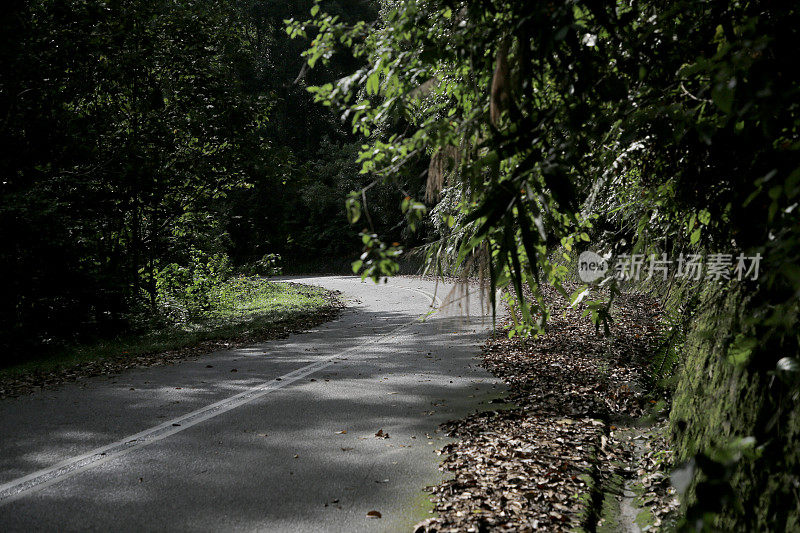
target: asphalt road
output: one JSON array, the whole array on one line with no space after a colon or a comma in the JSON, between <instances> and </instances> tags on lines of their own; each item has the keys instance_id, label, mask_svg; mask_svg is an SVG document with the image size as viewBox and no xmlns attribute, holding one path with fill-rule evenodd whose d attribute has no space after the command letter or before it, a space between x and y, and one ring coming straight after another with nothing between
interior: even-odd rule
<instances>
[{"instance_id":1,"label":"asphalt road","mask_svg":"<svg viewBox=\"0 0 800 533\"><path fill-rule=\"evenodd\" d=\"M430 505L422 488L442 479L435 450L448 442L436 429L440 423L481 408L503 392L503 386L478 366L479 345L491 327L491 318L482 315L478 297L467 300L455 293L455 302L421 320L452 288L434 283L414 278L396 278L381 286L349 277L292 278L292 280L342 291L349 305L340 318L309 332L245 348L222 351L171 366L131 370L115 376L100 376L22 397L0 401L0 531L185 531L405 531L429 514ZM380 511L382 518L367 518L369 511ZM381 429L389 438L374 436Z\"/></svg>"}]
</instances>

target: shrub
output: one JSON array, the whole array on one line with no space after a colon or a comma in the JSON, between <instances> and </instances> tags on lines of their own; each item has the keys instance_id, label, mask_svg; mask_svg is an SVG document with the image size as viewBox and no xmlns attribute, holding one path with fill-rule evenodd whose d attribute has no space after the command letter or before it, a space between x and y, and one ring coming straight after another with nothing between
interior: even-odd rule
<instances>
[{"instance_id":1,"label":"shrub","mask_svg":"<svg viewBox=\"0 0 800 533\"><path fill-rule=\"evenodd\" d=\"M202 317L205 313L211 309L211 295L215 288L219 287L231 274L231 268L228 257L224 254L216 254L208 256L196 250L191 250L191 259L188 265L170 263L156 269L155 274L157 296L156 300L159 312L169 320L175 322L181 322Z\"/></svg>"}]
</instances>

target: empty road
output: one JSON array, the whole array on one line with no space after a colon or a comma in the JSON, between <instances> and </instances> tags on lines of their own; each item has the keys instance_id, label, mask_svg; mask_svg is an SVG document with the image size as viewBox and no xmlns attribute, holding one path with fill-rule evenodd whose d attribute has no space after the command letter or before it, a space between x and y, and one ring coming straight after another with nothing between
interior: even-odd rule
<instances>
[{"instance_id":1,"label":"empty road","mask_svg":"<svg viewBox=\"0 0 800 533\"><path fill-rule=\"evenodd\" d=\"M431 509L422 488L441 479L435 450L447 442L437 430L438 424L481 408L505 389L478 365L479 346L492 326L490 317L482 315L477 295L471 297L467 314L464 298L420 320L443 301L452 287L432 282L416 278L396 278L379 285L352 277L297 277L290 280L342 291L348 307L338 319L301 334L248 347L217 352L169 366L135 369L112 376L100 376L0 402L0 531L394 531L406 531ZM381 519L367 518L369 511L379 511ZM380 429L388 438L374 436Z\"/></svg>"}]
</instances>

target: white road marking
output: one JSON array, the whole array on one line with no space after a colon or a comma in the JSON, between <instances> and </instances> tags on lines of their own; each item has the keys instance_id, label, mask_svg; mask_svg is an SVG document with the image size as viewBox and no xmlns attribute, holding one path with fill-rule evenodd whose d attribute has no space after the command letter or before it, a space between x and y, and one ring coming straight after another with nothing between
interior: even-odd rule
<instances>
[{"instance_id":1,"label":"white road marking","mask_svg":"<svg viewBox=\"0 0 800 533\"><path fill-rule=\"evenodd\" d=\"M104 446L81 455L64 460L48 468L40 470L0 485L0 507L19 499L31 492L42 489L65 479L173 435L200 423L253 401L330 366L347 355L371 345L380 343L390 338L400 331L427 317L441 305L441 299L435 295L417 288L395 287L419 293L431 299L431 309L414 320L396 327L389 332L346 350L337 355L309 364L272 380L261 384L235 395Z\"/></svg>"}]
</instances>

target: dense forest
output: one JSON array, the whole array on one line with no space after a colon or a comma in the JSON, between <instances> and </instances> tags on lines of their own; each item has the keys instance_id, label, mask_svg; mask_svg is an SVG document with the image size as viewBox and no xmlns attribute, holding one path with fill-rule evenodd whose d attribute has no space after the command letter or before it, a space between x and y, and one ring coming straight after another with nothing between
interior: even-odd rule
<instances>
[{"instance_id":1,"label":"dense forest","mask_svg":"<svg viewBox=\"0 0 800 533\"><path fill-rule=\"evenodd\" d=\"M800 293L800 78L795 61L800 18L790 2L598 1L501 2L428 0L339 1L167 0L18 0L3 4L0 97L3 145L0 244L6 289L1 301L3 364L15 363L36 348L135 328L167 311L175 293L187 306L202 305L209 286L234 271L265 275L275 270L356 272L376 280L399 272L399 261L419 261L426 273L484 278L493 303L498 293L511 310L514 335L530 336L547 327L549 313L540 288L547 285L584 304L600 335L614 328L614 299L620 292L647 289L662 299L673 326L655 365L672 397L671 438L681 460L693 466L693 483L685 495L681 527L715 530L795 530L800 527L799 297ZM609 275L570 291L579 254L590 249L609 264ZM650 276L634 277L623 262L632 257L659 258L642 264ZM679 275L689 257L701 265L692 276Z\"/></svg>"},{"instance_id":2,"label":"dense forest","mask_svg":"<svg viewBox=\"0 0 800 533\"><path fill-rule=\"evenodd\" d=\"M308 13L312 2L201 1L197 2L101 1L58 1L8 2L3 5L1 100L3 109L2 140L4 147L0 234L5 284L0 309L4 363L14 362L20 353L46 345L135 327L140 319L164 311L161 299L178 292L188 307L201 305L205 288L226 272L246 264L257 270L274 268L277 255L287 267L312 269L358 253L360 242L343 216L343 197L367 183L356 165L357 139L336 117L313 103L305 86L335 79L359 64L353 57L343 53L325 69L308 70L300 54L305 44L289 40L282 20ZM366 1L328 5L344 21L376 18L376 9ZM400 195L385 187L374 208L396 206ZM388 212L378 218L388 229L401 219Z\"/></svg>"}]
</instances>

